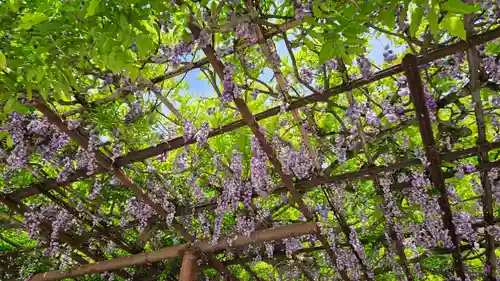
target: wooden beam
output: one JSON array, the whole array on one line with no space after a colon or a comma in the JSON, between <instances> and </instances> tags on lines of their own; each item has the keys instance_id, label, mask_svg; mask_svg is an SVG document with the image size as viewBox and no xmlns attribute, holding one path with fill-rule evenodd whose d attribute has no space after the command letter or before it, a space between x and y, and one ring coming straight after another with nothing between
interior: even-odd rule
<instances>
[{"instance_id":1,"label":"wooden beam","mask_svg":"<svg viewBox=\"0 0 500 281\"><path fill-rule=\"evenodd\" d=\"M210 253L235 247L236 248L252 244L256 244L276 240L281 240L286 238L306 235L316 233L316 223L299 223L255 232L248 237L244 236L237 236L228 243L229 239L221 238L219 242L214 245L209 240L202 241L191 244L184 244L161 249L156 251L148 252L125 257L102 261L87 265L77 267L64 271L56 271L38 274L29 279L31 281L39 281L60 280L66 278L72 278L89 274L115 270L136 265L151 263L173 258L180 257L186 251L190 249L196 249L203 253Z\"/></svg>"},{"instance_id":2,"label":"wooden beam","mask_svg":"<svg viewBox=\"0 0 500 281\"><path fill-rule=\"evenodd\" d=\"M430 163L429 169L430 169L432 183L440 191L440 196L438 202L442 212L442 218L444 227L448 230L448 234L454 246L453 257L453 263L455 270L459 277L464 281L467 279L464 266L461 256L460 243L460 238L457 234L456 228L453 222L452 210L448 198L448 192L445 184L445 180L441 168L441 160L437 151L435 139L433 134L429 111L426 105L426 98L422 81L420 74L419 63L418 58L414 55L408 54L403 59L403 65L410 92L411 98L415 108L416 116L419 121L420 132L427 159Z\"/></svg>"},{"instance_id":3,"label":"wooden beam","mask_svg":"<svg viewBox=\"0 0 500 281\"><path fill-rule=\"evenodd\" d=\"M475 46L467 49L467 58L470 77L469 87L474 107L478 135L477 142L478 145L487 145L486 128L483 106L481 95L480 67L481 61L479 54ZM494 225L494 202L492 190L492 185L488 175L488 170L481 171L481 179L483 190L482 198L483 216L488 227ZM485 230L485 239L487 246L485 252L486 257L485 266L485 281L493 281L497 280L497 265L495 249L495 237ZM465 27L467 38L473 37L474 32L474 14L468 14L464 16ZM478 157L478 161L480 165L489 162L488 150L483 150Z\"/></svg>"},{"instance_id":4,"label":"wooden beam","mask_svg":"<svg viewBox=\"0 0 500 281\"><path fill-rule=\"evenodd\" d=\"M302 198L302 196L298 191L293 180L292 176L285 173L274 149L260 129L259 125L255 117L243 99L235 97L233 100L238 110L243 117L245 124L249 127L265 153L284 185L291 194L291 199L289 203L292 205L297 203L300 211L308 221L315 221L314 214L309 208ZM208 44L202 49L210 63L221 80L224 80L224 75L225 66L216 55L215 50L211 44ZM336 266L337 260L337 256L330 246L326 238L321 232L320 228L317 227L315 234L324 247L331 260L332 266ZM196 39L201 33L200 27L193 22L189 22L188 27ZM344 281L351 281L345 269L339 268L338 271Z\"/></svg>"},{"instance_id":5,"label":"wooden beam","mask_svg":"<svg viewBox=\"0 0 500 281\"><path fill-rule=\"evenodd\" d=\"M179 277L179 281L196 281L197 271L198 273L197 257L194 250L188 250L184 253L183 258L181 270Z\"/></svg>"}]
</instances>

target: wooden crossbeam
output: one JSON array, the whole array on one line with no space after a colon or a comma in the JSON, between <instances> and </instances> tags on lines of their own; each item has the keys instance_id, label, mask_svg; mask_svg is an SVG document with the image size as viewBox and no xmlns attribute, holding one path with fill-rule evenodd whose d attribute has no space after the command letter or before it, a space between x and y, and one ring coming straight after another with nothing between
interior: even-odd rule
<instances>
[{"instance_id":1,"label":"wooden crossbeam","mask_svg":"<svg viewBox=\"0 0 500 281\"><path fill-rule=\"evenodd\" d=\"M291 237L295 237L314 233L316 230L316 223L300 223L254 232L249 237L243 236L237 236L231 239L232 243L228 243L229 239L220 239L220 242L213 244L209 241L202 241L191 244L186 244L165 248L159 250L103 261L87 265L77 267L64 271L56 271L38 274L33 276L29 281L39 281L60 280L66 278L72 278L88 274L105 272L106 271L113 271L118 269L137 265L157 262L182 256L187 250L194 249L203 253L210 253L231 248L237 248L248 245L280 240Z\"/></svg>"}]
</instances>

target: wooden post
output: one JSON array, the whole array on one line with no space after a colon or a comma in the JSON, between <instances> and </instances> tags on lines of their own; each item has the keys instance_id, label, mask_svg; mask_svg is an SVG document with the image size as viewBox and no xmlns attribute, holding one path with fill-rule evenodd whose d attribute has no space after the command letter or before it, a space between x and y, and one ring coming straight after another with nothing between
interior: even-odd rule
<instances>
[{"instance_id":1,"label":"wooden post","mask_svg":"<svg viewBox=\"0 0 500 281\"><path fill-rule=\"evenodd\" d=\"M195 281L196 279L197 273L198 271L197 258L196 254L194 250L189 249L184 253L183 258L181 270L179 277L179 281Z\"/></svg>"}]
</instances>

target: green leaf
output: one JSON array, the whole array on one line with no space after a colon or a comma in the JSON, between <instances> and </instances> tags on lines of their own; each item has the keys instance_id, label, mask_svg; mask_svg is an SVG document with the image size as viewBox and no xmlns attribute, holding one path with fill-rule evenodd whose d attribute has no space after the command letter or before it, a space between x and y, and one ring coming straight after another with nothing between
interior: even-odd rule
<instances>
[{"instance_id":1,"label":"green leaf","mask_svg":"<svg viewBox=\"0 0 500 281\"><path fill-rule=\"evenodd\" d=\"M140 70L132 64L127 64L126 68L127 72L134 83L134 81L136 81L139 75L139 72Z\"/></svg>"},{"instance_id":2,"label":"green leaf","mask_svg":"<svg viewBox=\"0 0 500 281\"><path fill-rule=\"evenodd\" d=\"M85 18L95 15L100 2L100 0L91 0L89 6L87 8Z\"/></svg>"},{"instance_id":3,"label":"green leaf","mask_svg":"<svg viewBox=\"0 0 500 281\"><path fill-rule=\"evenodd\" d=\"M304 43L309 49L314 50L316 49L316 45L314 43L309 37L305 37L304 39Z\"/></svg>"},{"instance_id":4,"label":"green leaf","mask_svg":"<svg viewBox=\"0 0 500 281\"><path fill-rule=\"evenodd\" d=\"M379 19L383 24L390 28L394 27L396 19L394 15L397 7L398 6L394 5L389 9L382 8L380 12Z\"/></svg>"},{"instance_id":5,"label":"green leaf","mask_svg":"<svg viewBox=\"0 0 500 281\"><path fill-rule=\"evenodd\" d=\"M13 110L20 113L24 115L24 114L28 114L30 112L30 108L25 105L24 104L20 102L16 99L13 105Z\"/></svg>"},{"instance_id":6,"label":"green leaf","mask_svg":"<svg viewBox=\"0 0 500 281\"><path fill-rule=\"evenodd\" d=\"M470 14L479 11L479 6L475 6L465 3L461 0L448 0L447 2L443 4L443 10L448 11L451 13L460 14Z\"/></svg>"},{"instance_id":7,"label":"green leaf","mask_svg":"<svg viewBox=\"0 0 500 281\"><path fill-rule=\"evenodd\" d=\"M424 9L420 7L418 7L412 12L411 16L410 31L410 35L411 37L415 37L417 31L421 24L423 17L424 13Z\"/></svg>"},{"instance_id":8,"label":"green leaf","mask_svg":"<svg viewBox=\"0 0 500 281\"><path fill-rule=\"evenodd\" d=\"M428 14L428 18L430 29L433 35L437 40L438 36L438 33L439 29L438 25L440 24L438 23L439 17L439 1L437 0L431 0L431 5Z\"/></svg>"},{"instance_id":9,"label":"green leaf","mask_svg":"<svg viewBox=\"0 0 500 281\"><path fill-rule=\"evenodd\" d=\"M360 38L346 38L344 42L346 43L344 44L350 46L355 45L363 45L367 42L366 39Z\"/></svg>"},{"instance_id":10,"label":"green leaf","mask_svg":"<svg viewBox=\"0 0 500 281\"><path fill-rule=\"evenodd\" d=\"M313 13L315 17L322 18L328 18L329 16L329 14L324 13L320 7L320 6L322 2L317 0L313 3L312 9L313 7Z\"/></svg>"},{"instance_id":11,"label":"green leaf","mask_svg":"<svg viewBox=\"0 0 500 281\"><path fill-rule=\"evenodd\" d=\"M486 51L489 53L500 53L500 44L496 43L494 42L496 41L491 41L493 42L489 42L486 46Z\"/></svg>"},{"instance_id":12,"label":"green leaf","mask_svg":"<svg viewBox=\"0 0 500 281\"><path fill-rule=\"evenodd\" d=\"M216 1L212 1L211 5L210 6L211 17L214 18L218 18L217 11L217 5Z\"/></svg>"},{"instance_id":13,"label":"green leaf","mask_svg":"<svg viewBox=\"0 0 500 281\"><path fill-rule=\"evenodd\" d=\"M11 98L5 103L4 108L4 113L7 114L12 113L10 112L14 111L14 104L16 101L16 99L15 98Z\"/></svg>"},{"instance_id":14,"label":"green leaf","mask_svg":"<svg viewBox=\"0 0 500 281\"><path fill-rule=\"evenodd\" d=\"M128 30L129 28L129 24L125 15L124 14L120 14L119 21L119 26L124 30Z\"/></svg>"},{"instance_id":15,"label":"green leaf","mask_svg":"<svg viewBox=\"0 0 500 281\"><path fill-rule=\"evenodd\" d=\"M6 68L7 64L6 58L2 51L0 49L0 69L2 69Z\"/></svg>"},{"instance_id":16,"label":"green leaf","mask_svg":"<svg viewBox=\"0 0 500 281\"><path fill-rule=\"evenodd\" d=\"M27 96L28 100L30 100L31 102L32 98L32 86L31 82L28 81L27 84Z\"/></svg>"},{"instance_id":17,"label":"green leaf","mask_svg":"<svg viewBox=\"0 0 500 281\"><path fill-rule=\"evenodd\" d=\"M9 8L13 11L11 12L17 13L20 7L20 1L16 0L8 0L8 4Z\"/></svg>"},{"instance_id":18,"label":"green leaf","mask_svg":"<svg viewBox=\"0 0 500 281\"><path fill-rule=\"evenodd\" d=\"M364 54L366 52L364 48L363 47L355 46L349 46L347 49L348 53L351 54L355 54L359 55L360 54Z\"/></svg>"},{"instance_id":19,"label":"green leaf","mask_svg":"<svg viewBox=\"0 0 500 281\"><path fill-rule=\"evenodd\" d=\"M349 57L346 51L346 48L344 44L341 40L337 39L334 42L334 46L335 50L342 59L343 59L344 63L349 64L352 62L350 56Z\"/></svg>"},{"instance_id":20,"label":"green leaf","mask_svg":"<svg viewBox=\"0 0 500 281\"><path fill-rule=\"evenodd\" d=\"M464 27L464 23L461 17L457 16L452 16L448 14L443 20L440 25L442 28L447 30L451 35L456 36L463 40L467 39L466 38L466 32Z\"/></svg>"},{"instance_id":21,"label":"green leaf","mask_svg":"<svg viewBox=\"0 0 500 281\"><path fill-rule=\"evenodd\" d=\"M323 42L325 41L324 35L317 32L311 30L309 33L310 36L315 39L322 43ZM328 39L330 39L329 37Z\"/></svg>"},{"instance_id":22,"label":"green leaf","mask_svg":"<svg viewBox=\"0 0 500 281\"><path fill-rule=\"evenodd\" d=\"M13 139L12 138L10 134L7 136L6 144L8 148L12 148L14 145Z\"/></svg>"},{"instance_id":23,"label":"green leaf","mask_svg":"<svg viewBox=\"0 0 500 281\"><path fill-rule=\"evenodd\" d=\"M41 23L49 19L50 18L46 15L40 12L36 12L32 13L29 13L25 14L21 17L20 22L19 28L22 29L29 29L36 25Z\"/></svg>"},{"instance_id":24,"label":"green leaf","mask_svg":"<svg viewBox=\"0 0 500 281\"><path fill-rule=\"evenodd\" d=\"M154 47L154 42L151 37L143 34L140 34L136 39L136 44L139 57L140 58L145 58L150 52Z\"/></svg>"},{"instance_id":25,"label":"green leaf","mask_svg":"<svg viewBox=\"0 0 500 281\"><path fill-rule=\"evenodd\" d=\"M319 54L319 62L317 63L321 64L325 63L328 60L332 58L334 54L333 41L334 40L329 40L325 42L322 47Z\"/></svg>"}]
</instances>

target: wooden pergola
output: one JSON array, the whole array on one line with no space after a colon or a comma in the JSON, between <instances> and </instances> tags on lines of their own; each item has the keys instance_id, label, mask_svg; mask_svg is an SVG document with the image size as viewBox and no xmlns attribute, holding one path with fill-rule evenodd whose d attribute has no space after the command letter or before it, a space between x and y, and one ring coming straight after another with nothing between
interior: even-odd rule
<instances>
[{"instance_id":1,"label":"wooden pergola","mask_svg":"<svg viewBox=\"0 0 500 281\"><path fill-rule=\"evenodd\" d=\"M421 138L429 164L426 168L430 174L433 186L439 191L439 205L444 223L454 247L435 250L453 256L453 270L461 280L466 280L466 271L462 256L462 252L472 247L461 242L453 221L453 214L445 181L455 174L443 172L441 166L443 161L453 161L474 156L480 160L476 168L480 172L483 190L482 203L484 221L477 222L474 227L487 227L500 223L500 218L496 218L490 181L488 177L488 170L500 166L500 161L489 161L488 152L500 148L500 142L487 143L483 109L479 91L482 86L479 70L479 62L476 46L500 38L500 29L494 29L474 36L469 29L468 39L429 52L422 56L407 54L401 63L379 71L367 79L345 80L341 85L318 92L300 99L288 100L289 106L286 110L291 112L295 122L301 124L297 109L311 104L328 101L332 97L400 73L405 75L415 112L415 118L418 122ZM139 247L130 245L120 238L119 229L98 228L98 232L131 255L107 260L100 250L94 251L82 246L90 238L70 232L61 233L61 241L66 242L97 262L91 263L75 253L72 258L83 265L64 271L54 271L34 275L28 280L35 281L60 280L89 274L113 271L125 278L131 278L130 274L121 269L181 257L183 258L179 281L192 281L196 279L199 265L196 261L203 256L209 265L231 281L239 280L226 267L232 263L247 262L243 260L221 262L217 259L216 252L227 249L238 249L244 246L314 234L322 245L303 251L325 251L332 265L336 267L337 255L317 221L317 214L303 199L303 194L326 185L363 179L374 181L377 191L381 193L380 176L384 173L422 164L421 159L411 159L384 166L375 166L361 129L360 136L362 141L357 149L365 152L369 166L353 172L332 175L318 164L318 158L304 129L300 126L301 137L315 165L317 176L306 180L295 180L285 172L275 150L260 128L258 122L279 114L281 107L274 107L254 115L242 98L235 98L234 102L243 119L210 131L209 138L221 135L243 127L248 127L260 144L281 181L270 193L276 194L290 192L289 204L296 205L307 222L259 230L250 235L221 238L215 245L206 240L198 241L177 219L182 216L216 208L216 201L192 207L176 204L172 227L187 243L149 252L141 252ZM420 73L421 66L462 51L467 51L470 79L468 91L474 101L477 126L477 145L463 150L443 152L437 150ZM50 191L99 174L108 173L113 175L138 198L151 207L158 215L150 220L151 224L161 224L163 219L171 215L165 208L154 202L148 194L123 171L123 167L197 142L195 138L177 137L166 142L119 157L113 161L101 151L95 151L95 157L100 166L90 176L84 171L77 171L61 182L54 179L46 179L27 188L18 189L6 194L0 194L0 199L9 209L22 215L32 210L20 201L41 193L62 204ZM224 77L225 66L215 54L214 46L208 45L202 49L206 57L165 74L151 79L151 83L142 87L153 89L156 84L204 65L210 65L222 81ZM63 118L75 114L78 110L60 115L40 100L36 100L34 107L62 132L66 134L83 149L87 149L89 140L88 133L81 128L69 130ZM270 48L266 40L302 24L300 19L266 30L259 26L259 44L268 61L269 67L274 71L279 91L285 92L285 82L283 74L272 62ZM407 257L404 245L393 226L388 224L388 234L393 242L396 254L407 280L415 280L409 265L415 261ZM489 269L486 280L497 281L498 273L495 249L499 246L494 237L486 232L484 245L486 258L485 264ZM375 280L374 275L386 271L386 268L369 268L355 249L354 241L348 238L346 247L353 249L360 266L364 280ZM340 226L339 232L349 237L350 227L340 212L335 214ZM200 36L200 28L194 21L189 27L194 38ZM411 183L403 182L390 185L392 190L406 189ZM344 281L352 280L344 269L339 269L340 278ZM97 106L113 100L107 98L93 102L88 106ZM126 89L121 89L114 98L130 94ZM41 225L49 233L51 225ZM237 49L247 48L248 44L240 44ZM63 206L72 212L77 212L69 206Z\"/></svg>"}]
</instances>

